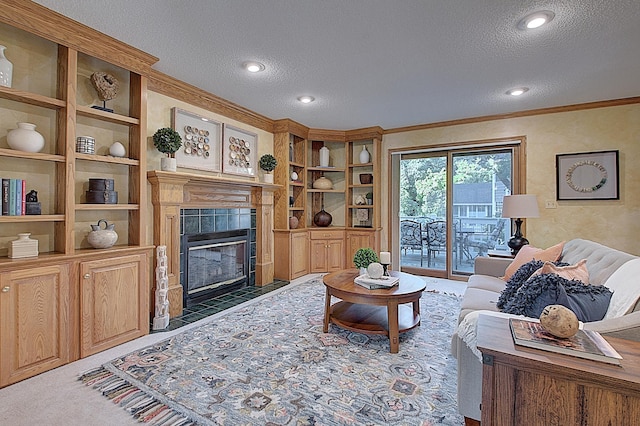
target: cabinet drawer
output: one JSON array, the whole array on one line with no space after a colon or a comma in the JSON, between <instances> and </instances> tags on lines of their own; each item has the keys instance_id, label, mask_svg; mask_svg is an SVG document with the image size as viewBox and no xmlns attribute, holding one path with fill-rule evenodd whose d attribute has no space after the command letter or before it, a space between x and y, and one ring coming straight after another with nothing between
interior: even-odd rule
<instances>
[{"instance_id":1,"label":"cabinet drawer","mask_svg":"<svg viewBox=\"0 0 640 426\"><path fill-rule=\"evenodd\" d=\"M344 230L323 230L321 231L309 231L309 236L310 240L341 239L344 237Z\"/></svg>"}]
</instances>

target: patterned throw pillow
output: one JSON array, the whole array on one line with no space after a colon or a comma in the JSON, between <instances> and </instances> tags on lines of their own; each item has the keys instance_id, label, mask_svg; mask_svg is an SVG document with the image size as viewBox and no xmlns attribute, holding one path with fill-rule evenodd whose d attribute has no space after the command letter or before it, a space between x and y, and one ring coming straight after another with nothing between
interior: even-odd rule
<instances>
[{"instance_id":1,"label":"patterned throw pillow","mask_svg":"<svg viewBox=\"0 0 640 426\"><path fill-rule=\"evenodd\" d=\"M583 259L574 265L562 266L557 266L550 262L545 262L543 266L532 274L529 279L539 275L552 273L568 280L575 280L580 281L585 284L589 284L589 273L586 264L587 260Z\"/></svg>"},{"instance_id":2,"label":"patterned throw pillow","mask_svg":"<svg viewBox=\"0 0 640 426\"><path fill-rule=\"evenodd\" d=\"M519 251L510 265L506 268L505 275L502 279L508 281L519 268L526 263L534 260L549 261L553 262L558 260L560 258L565 243L563 240L562 242L546 249L541 249L528 245L523 246Z\"/></svg>"}]
</instances>

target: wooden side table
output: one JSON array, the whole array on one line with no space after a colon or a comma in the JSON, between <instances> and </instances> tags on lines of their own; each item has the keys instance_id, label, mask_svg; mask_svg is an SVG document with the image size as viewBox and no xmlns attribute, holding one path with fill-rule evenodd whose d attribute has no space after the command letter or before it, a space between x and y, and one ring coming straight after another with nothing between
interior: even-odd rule
<instances>
[{"instance_id":1,"label":"wooden side table","mask_svg":"<svg viewBox=\"0 0 640 426\"><path fill-rule=\"evenodd\" d=\"M623 358L621 366L613 365L545 351L515 346L510 333L508 319L481 315L478 320L477 345L483 355L482 410L481 424L494 426L513 425L612 425L625 426L640 425L640 342L606 337Z\"/></svg>"}]
</instances>

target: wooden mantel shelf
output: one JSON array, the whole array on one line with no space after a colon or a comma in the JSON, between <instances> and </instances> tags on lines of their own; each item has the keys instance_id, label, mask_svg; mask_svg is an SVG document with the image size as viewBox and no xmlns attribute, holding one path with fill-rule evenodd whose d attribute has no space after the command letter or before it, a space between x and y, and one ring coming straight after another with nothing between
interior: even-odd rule
<instances>
[{"instance_id":1,"label":"wooden mantel shelf","mask_svg":"<svg viewBox=\"0 0 640 426\"><path fill-rule=\"evenodd\" d=\"M147 171L147 176L152 188L152 203L154 207L154 245L159 246L166 246L168 261L169 294L168 292L170 317L174 317L182 314L182 287L179 280L180 274L180 210L196 208L249 208L256 209L256 286L272 283L274 275L274 236L273 231L274 193L283 187L278 185L250 180L231 179L231 178L179 172L154 171Z\"/></svg>"},{"instance_id":2,"label":"wooden mantel shelf","mask_svg":"<svg viewBox=\"0 0 640 426\"><path fill-rule=\"evenodd\" d=\"M159 171L159 170L147 171L147 176L149 180L154 179L158 182L183 182L182 185L195 184L217 186L232 186L237 189L245 189L260 188L273 192L282 188L282 186L274 184L261 182L252 180L242 180L225 177L204 175L192 173Z\"/></svg>"}]
</instances>

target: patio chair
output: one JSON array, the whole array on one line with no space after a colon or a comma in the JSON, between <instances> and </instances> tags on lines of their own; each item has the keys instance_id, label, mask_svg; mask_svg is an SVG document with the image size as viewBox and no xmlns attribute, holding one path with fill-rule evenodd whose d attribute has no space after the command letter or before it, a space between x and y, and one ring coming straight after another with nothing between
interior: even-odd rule
<instances>
[{"instance_id":1,"label":"patio chair","mask_svg":"<svg viewBox=\"0 0 640 426\"><path fill-rule=\"evenodd\" d=\"M466 243L466 246L475 248L478 252L476 257L486 255L488 251L494 249L503 232L506 223L506 219L502 218L497 221L496 226L490 233L483 236L480 234L475 234L469 237Z\"/></svg>"},{"instance_id":2,"label":"patio chair","mask_svg":"<svg viewBox=\"0 0 640 426\"><path fill-rule=\"evenodd\" d=\"M441 251L446 252L446 241L447 225L445 221L433 221L426 224L426 239L427 253L428 267L430 267L432 258Z\"/></svg>"},{"instance_id":3,"label":"patio chair","mask_svg":"<svg viewBox=\"0 0 640 426\"><path fill-rule=\"evenodd\" d=\"M420 250L420 266L423 267L423 251L422 228L421 224L418 222L410 220L402 220L400 223L400 231L401 235L400 244L401 251L406 255L407 250Z\"/></svg>"}]
</instances>

